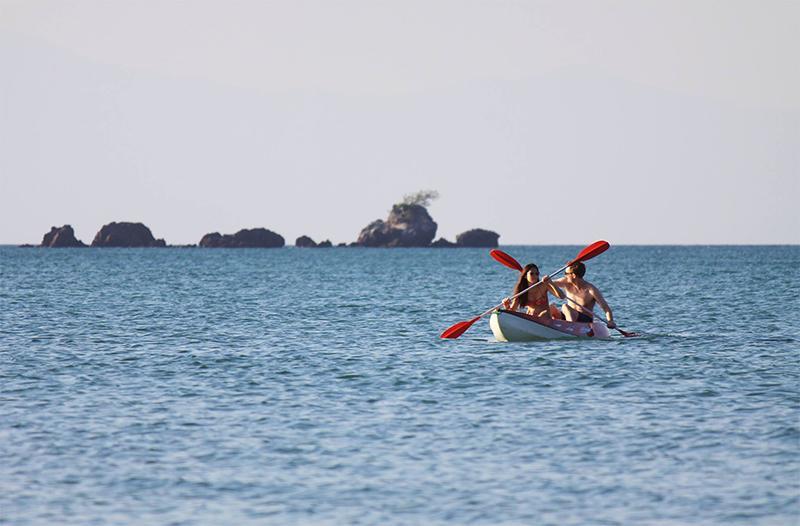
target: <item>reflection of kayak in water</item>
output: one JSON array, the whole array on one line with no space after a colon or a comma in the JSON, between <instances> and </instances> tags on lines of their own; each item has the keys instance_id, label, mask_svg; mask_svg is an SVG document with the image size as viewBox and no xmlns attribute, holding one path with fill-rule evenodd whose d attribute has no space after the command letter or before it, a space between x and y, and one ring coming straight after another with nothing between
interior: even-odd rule
<instances>
[{"instance_id":1,"label":"reflection of kayak in water","mask_svg":"<svg viewBox=\"0 0 800 526\"><path fill-rule=\"evenodd\" d=\"M504 310L496 310L490 316L490 326L495 337L499 341L508 341L512 342L564 338L599 338L603 339L611 338L607 326L600 322L589 323L573 322L531 316L523 313Z\"/></svg>"}]
</instances>

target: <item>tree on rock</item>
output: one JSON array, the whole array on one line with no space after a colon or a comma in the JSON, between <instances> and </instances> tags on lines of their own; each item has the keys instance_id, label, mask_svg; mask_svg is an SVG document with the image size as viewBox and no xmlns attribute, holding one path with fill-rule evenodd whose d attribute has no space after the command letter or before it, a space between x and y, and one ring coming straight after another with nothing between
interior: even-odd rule
<instances>
[{"instance_id":1,"label":"tree on rock","mask_svg":"<svg viewBox=\"0 0 800 526\"><path fill-rule=\"evenodd\" d=\"M417 205L425 208L429 207L432 201L439 198L439 193L434 190L423 190L415 193L405 195L402 204L409 205Z\"/></svg>"}]
</instances>

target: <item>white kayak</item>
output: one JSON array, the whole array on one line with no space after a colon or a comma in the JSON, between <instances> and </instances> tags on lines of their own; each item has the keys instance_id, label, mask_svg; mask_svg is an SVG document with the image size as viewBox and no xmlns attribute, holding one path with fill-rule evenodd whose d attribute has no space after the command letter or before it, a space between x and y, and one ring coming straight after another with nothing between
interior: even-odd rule
<instances>
[{"instance_id":1,"label":"white kayak","mask_svg":"<svg viewBox=\"0 0 800 526\"><path fill-rule=\"evenodd\" d=\"M497 310L492 313L490 319L490 327L497 341L507 342L532 341L546 339L573 338L593 338L606 339L611 337L607 325L597 321L590 323L575 322L530 316L521 312L514 312L506 310Z\"/></svg>"}]
</instances>

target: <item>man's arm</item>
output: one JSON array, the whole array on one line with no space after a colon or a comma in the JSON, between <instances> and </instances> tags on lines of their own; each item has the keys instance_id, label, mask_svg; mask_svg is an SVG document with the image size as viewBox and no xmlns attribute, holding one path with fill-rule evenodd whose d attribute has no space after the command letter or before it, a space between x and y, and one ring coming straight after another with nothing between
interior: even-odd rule
<instances>
[{"instance_id":1,"label":"man's arm","mask_svg":"<svg viewBox=\"0 0 800 526\"><path fill-rule=\"evenodd\" d=\"M613 317L613 313L610 307L598 289L592 284L590 291L595 300L600 307L604 312L606 317L607 323L610 328L615 328L616 326Z\"/></svg>"}]
</instances>

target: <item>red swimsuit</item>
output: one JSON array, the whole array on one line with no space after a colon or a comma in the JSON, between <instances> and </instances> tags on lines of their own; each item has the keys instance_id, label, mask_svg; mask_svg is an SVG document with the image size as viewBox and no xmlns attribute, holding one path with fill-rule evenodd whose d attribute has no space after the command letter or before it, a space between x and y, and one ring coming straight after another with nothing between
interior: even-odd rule
<instances>
[{"instance_id":1,"label":"red swimsuit","mask_svg":"<svg viewBox=\"0 0 800 526\"><path fill-rule=\"evenodd\" d=\"M527 306L532 307L544 307L548 306L548 303L547 296L544 296L528 304Z\"/></svg>"}]
</instances>

